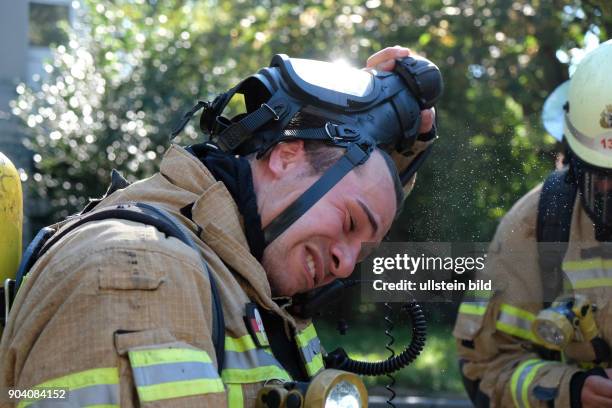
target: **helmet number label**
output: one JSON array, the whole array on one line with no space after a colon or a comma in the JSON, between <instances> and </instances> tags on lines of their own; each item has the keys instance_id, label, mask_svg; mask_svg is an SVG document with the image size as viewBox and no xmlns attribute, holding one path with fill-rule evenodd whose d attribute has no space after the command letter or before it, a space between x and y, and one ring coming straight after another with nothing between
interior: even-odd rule
<instances>
[{"instance_id":1,"label":"helmet number label","mask_svg":"<svg viewBox=\"0 0 612 408\"><path fill-rule=\"evenodd\" d=\"M612 137L602 137L600 141L600 144L604 150L612 149Z\"/></svg>"}]
</instances>

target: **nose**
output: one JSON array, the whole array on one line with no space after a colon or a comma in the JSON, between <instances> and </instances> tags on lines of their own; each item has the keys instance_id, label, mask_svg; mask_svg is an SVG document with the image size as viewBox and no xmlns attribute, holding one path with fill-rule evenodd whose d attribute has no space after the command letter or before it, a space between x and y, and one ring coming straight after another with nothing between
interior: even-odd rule
<instances>
[{"instance_id":1,"label":"nose","mask_svg":"<svg viewBox=\"0 0 612 408\"><path fill-rule=\"evenodd\" d=\"M330 272L338 278L344 278L349 276L353 271L357 261L360 249L360 245L350 245L346 243L339 243L339 242L332 245L330 249L331 263L330 268Z\"/></svg>"}]
</instances>

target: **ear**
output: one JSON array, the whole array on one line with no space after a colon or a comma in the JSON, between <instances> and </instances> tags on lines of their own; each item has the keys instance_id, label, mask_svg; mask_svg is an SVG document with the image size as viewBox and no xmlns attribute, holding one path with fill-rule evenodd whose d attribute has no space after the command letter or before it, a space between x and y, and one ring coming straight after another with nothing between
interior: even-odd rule
<instances>
[{"instance_id":1,"label":"ear","mask_svg":"<svg viewBox=\"0 0 612 408\"><path fill-rule=\"evenodd\" d=\"M278 143L269 154L267 166L269 171L276 177L281 177L289 171L292 171L296 168L301 166L305 163L306 159L305 155L304 144L302 140L296 140L292 141Z\"/></svg>"}]
</instances>

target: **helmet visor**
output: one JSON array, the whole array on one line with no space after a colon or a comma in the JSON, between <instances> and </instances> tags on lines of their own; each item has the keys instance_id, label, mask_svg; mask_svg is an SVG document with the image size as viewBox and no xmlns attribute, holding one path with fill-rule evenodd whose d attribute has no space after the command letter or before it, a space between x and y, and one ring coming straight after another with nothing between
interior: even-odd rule
<instances>
[{"instance_id":1,"label":"helmet visor","mask_svg":"<svg viewBox=\"0 0 612 408\"><path fill-rule=\"evenodd\" d=\"M582 202L586 210L593 222L601 226L612 226L612 170L599 168L587 164L577 159L577 165L576 166L579 191L581 192Z\"/></svg>"}]
</instances>

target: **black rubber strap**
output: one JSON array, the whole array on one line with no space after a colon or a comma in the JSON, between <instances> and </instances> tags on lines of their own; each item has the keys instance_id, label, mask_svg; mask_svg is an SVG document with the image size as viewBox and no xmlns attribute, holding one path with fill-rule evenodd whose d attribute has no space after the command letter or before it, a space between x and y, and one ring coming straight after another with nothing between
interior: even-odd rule
<instances>
[{"instance_id":1,"label":"black rubber strap","mask_svg":"<svg viewBox=\"0 0 612 408\"><path fill-rule=\"evenodd\" d=\"M218 138L217 143L221 149L227 152L232 152L245 141L251 137L253 132L272 120L278 120L280 112L277 112L268 105L264 103L258 109L247 115L238 122L233 123L222 132L221 133Z\"/></svg>"},{"instance_id":2,"label":"black rubber strap","mask_svg":"<svg viewBox=\"0 0 612 408\"><path fill-rule=\"evenodd\" d=\"M309 140L317 140L330 142L330 138L325 131L323 127L320 128L298 129L294 129L284 130L282 140L298 139Z\"/></svg>"},{"instance_id":3,"label":"black rubber strap","mask_svg":"<svg viewBox=\"0 0 612 408\"><path fill-rule=\"evenodd\" d=\"M570 235L571 221L577 189L576 184L567 181L568 168L552 172L544 182L540 195L538 207L536 230L537 243L558 243L554 245L538 245L538 261L541 272L543 297L545 307L550 306L551 302L561 291L563 275L561 265L566 252Z\"/></svg>"},{"instance_id":4,"label":"black rubber strap","mask_svg":"<svg viewBox=\"0 0 612 408\"><path fill-rule=\"evenodd\" d=\"M195 106L183 115L180 121L175 127L172 131L170 137L171 139L175 137L180 134L187 124L197 112L201 109L205 107L211 107L209 102L199 100Z\"/></svg>"},{"instance_id":5,"label":"black rubber strap","mask_svg":"<svg viewBox=\"0 0 612 408\"><path fill-rule=\"evenodd\" d=\"M16 288L19 288L26 273L28 272L39 257L40 250L45 244L48 239L55 233L54 229L47 227L43 227L36 235L27 248L20 263L15 279L16 283ZM8 307L12 306L12 298L11 303Z\"/></svg>"},{"instance_id":6,"label":"black rubber strap","mask_svg":"<svg viewBox=\"0 0 612 408\"><path fill-rule=\"evenodd\" d=\"M355 167L365 162L368 158L372 150L371 146L367 148L365 152L358 144L351 144L344 155L330 168L309 188L267 226L264 230L265 244L269 244L286 230L291 225L305 213L337 183Z\"/></svg>"},{"instance_id":7,"label":"black rubber strap","mask_svg":"<svg viewBox=\"0 0 612 408\"><path fill-rule=\"evenodd\" d=\"M591 343L596 356L595 360L595 364L605 363L609 363L611 359L611 352L610 347L606 341L602 337L598 336L591 340Z\"/></svg>"},{"instance_id":8,"label":"black rubber strap","mask_svg":"<svg viewBox=\"0 0 612 408\"><path fill-rule=\"evenodd\" d=\"M430 145L424 150L419 153L416 158L412 160L412 161L406 169L404 169L400 175L400 179L402 186L406 186L406 185L414 175L421 166L425 160L431 153L433 146L434 145Z\"/></svg>"},{"instance_id":9,"label":"black rubber strap","mask_svg":"<svg viewBox=\"0 0 612 408\"><path fill-rule=\"evenodd\" d=\"M355 130L347 126L334 124L328 121L323 127L318 128L294 129L284 130L282 140L294 139L311 140L317 140L326 142L341 147L346 147L351 143L356 142L359 138L359 133Z\"/></svg>"}]
</instances>

